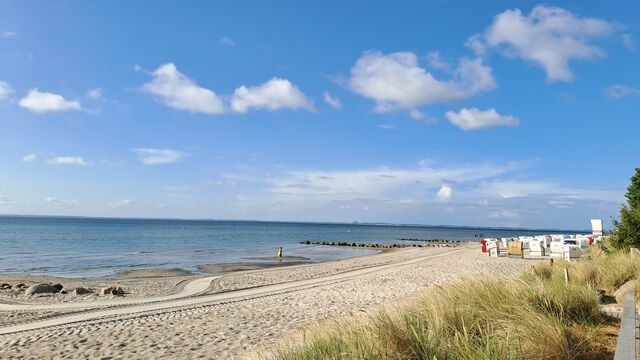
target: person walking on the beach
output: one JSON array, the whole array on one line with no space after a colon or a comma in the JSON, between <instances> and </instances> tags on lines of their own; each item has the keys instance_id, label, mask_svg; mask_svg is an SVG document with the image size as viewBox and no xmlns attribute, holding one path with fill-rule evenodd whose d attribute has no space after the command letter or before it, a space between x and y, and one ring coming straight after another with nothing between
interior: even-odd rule
<instances>
[{"instance_id":1,"label":"person walking on the beach","mask_svg":"<svg viewBox=\"0 0 640 360\"><path fill-rule=\"evenodd\" d=\"M282 258L283 256L283 250L282 246L280 247L279 247L277 255L278 258Z\"/></svg>"}]
</instances>

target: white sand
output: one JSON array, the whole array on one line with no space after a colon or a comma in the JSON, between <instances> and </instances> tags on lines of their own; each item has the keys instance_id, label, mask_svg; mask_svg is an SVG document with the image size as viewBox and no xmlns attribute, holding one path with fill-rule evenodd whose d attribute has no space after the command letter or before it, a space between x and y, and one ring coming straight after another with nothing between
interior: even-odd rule
<instances>
[{"instance_id":1,"label":"white sand","mask_svg":"<svg viewBox=\"0 0 640 360\"><path fill-rule=\"evenodd\" d=\"M515 274L533 262L523 260L500 258L490 258L480 253L476 245L445 257L429 258L425 257L449 252L453 249L418 248L328 263L255 271L225 275L217 283L212 295L203 295L153 305L164 308L147 311L140 307L123 308L121 314L63 326L58 326L0 336L0 357L5 358L167 358L214 358L225 359L251 357L258 351L264 351L264 346L285 337L310 324L339 316L350 316L377 309L383 305L393 305L429 287L462 276L488 275L493 276ZM34 314L20 313L26 320ZM51 314L40 314L45 318ZM126 314L129 309L135 313Z\"/></svg>"}]
</instances>

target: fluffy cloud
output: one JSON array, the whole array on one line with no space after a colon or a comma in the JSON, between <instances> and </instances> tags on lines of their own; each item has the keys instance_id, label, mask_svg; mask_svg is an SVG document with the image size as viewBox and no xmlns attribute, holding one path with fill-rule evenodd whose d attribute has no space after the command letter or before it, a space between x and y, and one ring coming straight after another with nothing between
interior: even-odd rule
<instances>
[{"instance_id":1,"label":"fluffy cloud","mask_svg":"<svg viewBox=\"0 0 640 360\"><path fill-rule=\"evenodd\" d=\"M341 109L342 105L340 99L333 97L330 93L325 91L323 94L323 96L325 103L336 109Z\"/></svg>"},{"instance_id":2,"label":"fluffy cloud","mask_svg":"<svg viewBox=\"0 0 640 360\"><path fill-rule=\"evenodd\" d=\"M453 194L453 190L451 186L445 184L441 186L436 195L436 199L442 201L447 201L451 200Z\"/></svg>"},{"instance_id":3,"label":"fluffy cloud","mask_svg":"<svg viewBox=\"0 0 640 360\"><path fill-rule=\"evenodd\" d=\"M24 156L23 155L22 161L25 162L32 162L36 159L37 155L34 153L30 153L32 154L28 154Z\"/></svg>"},{"instance_id":4,"label":"fluffy cloud","mask_svg":"<svg viewBox=\"0 0 640 360\"><path fill-rule=\"evenodd\" d=\"M240 214L257 214L268 212L270 216L286 219L292 218L310 220L318 217L340 221L347 219L357 219L367 221L414 221L420 223L447 223L481 225L578 228L592 216L605 216L615 213L624 197L624 189L604 189L567 186L551 180L528 179L531 175L536 176L541 174L527 174L528 166L515 163L492 163L463 166L447 165L438 166L432 161L426 161L415 167L337 170L310 170L274 171L268 176L249 172L228 175L254 186L238 189L232 207Z\"/></svg>"},{"instance_id":5,"label":"fluffy cloud","mask_svg":"<svg viewBox=\"0 0 640 360\"><path fill-rule=\"evenodd\" d=\"M547 199L547 202L556 203L561 203L565 206L570 203L574 203L578 201L594 200L614 203L618 205L622 199L623 191L607 189L587 188L572 188L550 181L491 179L493 180L480 182L474 189L474 193L479 196L497 199L509 200L529 198L539 202L543 199Z\"/></svg>"},{"instance_id":6,"label":"fluffy cloud","mask_svg":"<svg viewBox=\"0 0 640 360\"><path fill-rule=\"evenodd\" d=\"M221 38L220 37L219 43L222 45L234 47L232 46L236 46L236 42L232 38L225 36Z\"/></svg>"},{"instance_id":7,"label":"fluffy cloud","mask_svg":"<svg viewBox=\"0 0 640 360\"><path fill-rule=\"evenodd\" d=\"M194 81L179 71L174 64L169 63L161 66L153 72L153 80L141 86L141 90L155 96L166 105L181 110L185 110L197 113L213 114L236 113L244 113L254 109L264 109L272 111L283 109L302 109L313 110L313 104L299 88L286 79L274 78L260 85L251 87L243 86L238 87L227 103L224 98L219 96L211 90L200 86Z\"/></svg>"},{"instance_id":8,"label":"fluffy cloud","mask_svg":"<svg viewBox=\"0 0 640 360\"><path fill-rule=\"evenodd\" d=\"M611 98L620 99L629 96L640 96L640 88L634 88L626 85L618 84L614 84L616 85L609 86L604 89L605 95Z\"/></svg>"},{"instance_id":9,"label":"fluffy cloud","mask_svg":"<svg viewBox=\"0 0 640 360\"><path fill-rule=\"evenodd\" d=\"M628 49L632 51L635 50L635 42L633 38L630 34L626 33L621 35L622 42L624 46Z\"/></svg>"},{"instance_id":10,"label":"fluffy cloud","mask_svg":"<svg viewBox=\"0 0 640 360\"><path fill-rule=\"evenodd\" d=\"M45 202L54 204L65 205L75 205L79 202L76 200L69 200L61 199L54 197L47 197L45 200Z\"/></svg>"},{"instance_id":11,"label":"fluffy cloud","mask_svg":"<svg viewBox=\"0 0 640 360\"><path fill-rule=\"evenodd\" d=\"M491 48L500 48L507 57L519 58L532 62L540 66L545 70L548 81L571 81L574 76L569 67L569 63L574 60L598 58L605 55L603 50L592 44L592 40L598 37L610 35L614 30L614 26L603 20L592 18L579 17L564 9L540 5L534 8L528 15L524 15L519 9L509 10L499 14L495 17L492 24L481 34L477 34L469 39L468 44L480 54Z\"/></svg>"},{"instance_id":12,"label":"fluffy cloud","mask_svg":"<svg viewBox=\"0 0 640 360\"><path fill-rule=\"evenodd\" d=\"M143 85L141 89L146 92L155 96L168 106L181 110L210 114L220 114L225 112L225 108L223 100L212 91L208 89L201 87L192 80L183 74L179 72L174 64L169 63L161 66L153 72L153 80Z\"/></svg>"},{"instance_id":13,"label":"fluffy cloud","mask_svg":"<svg viewBox=\"0 0 640 360\"><path fill-rule=\"evenodd\" d=\"M12 202L7 196L1 195L0 196L0 205L7 204L13 203Z\"/></svg>"},{"instance_id":14,"label":"fluffy cloud","mask_svg":"<svg viewBox=\"0 0 640 360\"><path fill-rule=\"evenodd\" d=\"M313 106L311 102L299 88L286 79L274 78L258 86L252 87L242 86L236 89L230 103L232 111L241 113L245 113L249 110L254 109L264 109L272 111L285 108L292 109L302 109L313 110Z\"/></svg>"},{"instance_id":15,"label":"fluffy cloud","mask_svg":"<svg viewBox=\"0 0 640 360\"><path fill-rule=\"evenodd\" d=\"M425 105L453 101L468 98L480 92L494 89L496 85L491 68L482 64L481 59L462 59L455 70L452 78L448 80L439 80L419 64L417 56L411 52L400 52L388 54L384 54L378 51L373 51L364 54L351 69L348 84L351 90L360 95L375 101L375 110L381 112L392 111L398 108L411 111Z\"/></svg>"},{"instance_id":16,"label":"fluffy cloud","mask_svg":"<svg viewBox=\"0 0 640 360\"><path fill-rule=\"evenodd\" d=\"M3 38L12 38L17 36L17 33L13 31L2 31L4 32L0 32L0 37Z\"/></svg>"},{"instance_id":17,"label":"fluffy cloud","mask_svg":"<svg viewBox=\"0 0 640 360\"><path fill-rule=\"evenodd\" d=\"M125 198L118 201L108 203L110 207L119 208L127 208L132 206L133 205L133 201L132 200L128 198Z\"/></svg>"},{"instance_id":18,"label":"fluffy cloud","mask_svg":"<svg viewBox=\"0 0 640 360\"><path fill-rule=\"evenodd\" d=\"M93 100L97 100L101 98L103 92L101 88L93 88L95 89L91 89L86 93L86 97Z\"/></svg>"},{"instance_id":19,"label":"fluffy cloud","mask_svg":"<svg viewBox=\"0 0 640 360\"><path fill-rule=\"evenodd\" d=\"M11 95L14 91L10 84L6 82L2 81L0 81L0 100L7 98Z\"/></svg>"},{"instance_id":20,"label":"fluffy cloud","mask_svg":"<svg viewBox=\"0 0 640 360\"><path fill-rule=\"evenodd\" d=\"M448 72L452 70L451 64L450 64L442 59L441 55L439 52L435 51L428 54L427 53L426 59L429 65L429 67L436 70L440 70Z\"/></svg>"},{"instance_id":21,"label":"fluffy cloud","mask_svg":"<svg viewBox=\"0 0 640 360\"><path fill-rule=\"evenodd\" d=\"M36 113L57 112L80 110L83 109L78 101L68 101L62 96L57 94L46 92L41 92L37 89L31 89L26 97L22 98L19 103L20 106L31 111Z\"/></svg>"},{"instance_id":22,"label":"fluffy cloud","mask_svg":"<svg viewBox=\"0 0 640 360\"><path fill-rule=\"evenodd\" d=\"M446 195L452 193L451 185L444 185L443 191L443 182L449 183L458 182L474 182L495 177L514 169L515 165L511 164L501 165L485 164L473 166L407 169L391 169L385 168L370 170L333 171L304 171L290 172L280 177L273 178L269 192L283 196L296 197L303 199L330 199L349 200L365 198L411 198L425 189L438 189Z\"/></svg>"},{"instance_id":23,"label":"fluffy cloud","mask_svg":"<svg viewBox=\"0 0 640 360\"><path fill-rule=\"evenodd\" d=\"M64 165L85 166L89 164L89 163L81 157L79 156L63 156L61 157L56 157L48 161L49 164L58 165Z\"/></svg>"},{"instance_id":24,"label":"fluffy cloud","mask_svg":"<svg viewBox=\"0 0 640 360\"><path fill-rule=\"evenodd\" d=\"M135 148L130 150L137 154L139 159L143 164L148 165L157 165L173 163L178 161L186 155L185 153L179 151L168 149L142 148Z\"/></svg>"},{"instance_id":25,"label":"fluffy cloud","mask_svg":"<svg viewBox=\"0 0 640 360\"><path fill-rule=\"evenodd\" d=\"M463 108L457 113L449 110L445 115L450 122L464 130L473 130L498 126L518 126L519 120L511 115L501 115L493 108L483 111L476 108Z\"/></svg>"}]
</instances>

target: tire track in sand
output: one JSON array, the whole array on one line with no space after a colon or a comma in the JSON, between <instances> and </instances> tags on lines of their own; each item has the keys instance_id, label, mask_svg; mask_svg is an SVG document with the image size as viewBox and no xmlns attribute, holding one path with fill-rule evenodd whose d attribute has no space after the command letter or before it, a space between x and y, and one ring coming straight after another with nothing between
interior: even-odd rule
<instances>
[{"instance_id":1,"label":"tire track in sand","mask_svg":"<svg viewBox=\"0 0 640 360\"><path fill-rule=\"evenodd\" d=\"M465 249L456 249L392 263L347 271L340 273L316 278L286 282L245 289L206 295L197 295L209 287L209 283L217 277L209 277L194 280L186 284L184 289L179 293L167 296L144 299L137 299L133 304L124 302L119 304L110 301L112 307L77 313L8 326L0 327L0 335L22 332L89 321L111 319L134 314L148 314L156 311L163 312L178 311L186 308L207 305L213 305L247 300L284 293L335 284L375 273L391 272L401 267L412 265L427 260L447 256L463 251ZM63 304L35 305L10 305L13 306L22 306L24 310L43 310L50 309L55 306L74 305L69 303ZM0 305L0 310L9 305ZM194 295L181 296L185 294L194 293Z\"/></svg>"}]
</instances>

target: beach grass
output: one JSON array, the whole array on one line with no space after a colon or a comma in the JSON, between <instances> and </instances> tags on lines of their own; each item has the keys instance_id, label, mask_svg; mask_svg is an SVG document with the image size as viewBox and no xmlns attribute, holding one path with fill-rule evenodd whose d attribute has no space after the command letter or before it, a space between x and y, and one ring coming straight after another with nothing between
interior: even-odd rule
<instances>
[{"instance_id":1,"label":"beach grass","mask_svg":"<svg viewBox=\"0 0 640 360\"><path fill-rule=\"evenodd\" d=\"M625 253L619 252L606 253L595 249L588 257L576 262L557 261L552 265L547 262L536 264L516 278L471 278L458 280L429 290L415 304L399 309L383 311L362 321L337 321L307 330L302 344L288 345L275 350L269 357L283 360L306 359L511 359L609 359L613 357L619 320L604 315L599 309L598 289L604 289L610 293L629 280L637 278L640 268L637 260ZM565 281L565 268L570 282Z\"/></svg>"}]
</instances>

